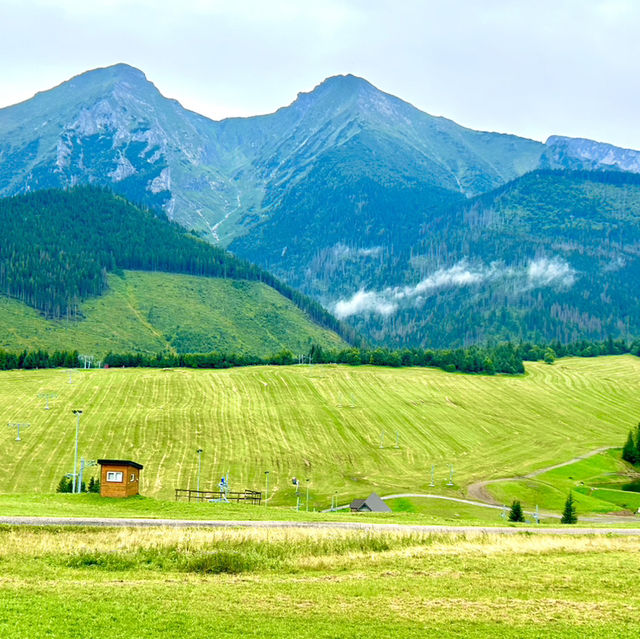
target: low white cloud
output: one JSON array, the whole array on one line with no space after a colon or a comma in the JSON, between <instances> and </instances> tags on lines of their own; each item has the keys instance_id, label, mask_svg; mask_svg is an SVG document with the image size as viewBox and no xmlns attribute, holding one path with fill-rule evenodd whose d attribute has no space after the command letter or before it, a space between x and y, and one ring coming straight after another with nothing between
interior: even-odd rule
<instances>
[{"instance_id":1,"label":"low white cloud","mask_svg":"<svg viewBox=\"0 0 640 639\"><path fill-rule=\"evenodd\" d=\"M394 296L399 299L426 294L434 290L450 287L455 287L468 286L482 282L487 278L487 273L485 269L473 269L469 268L466 262L461 262L448 269L440 269L422 280L416 286L407 286L395 290Z\"/></svg>"},{"instance_id":2,"label":"low white cloud","mask_svg":"<svg viewBox=\"0 0 640 639\"><path fill-rule=\"evenodd\" d=\"M331 250L333 257L344 260L356 258L377 257L382 251L382 247L380 246L357 248L350 247L341 243L337 243Z\"/></svg>"},{"instance_id":3,"label":"low white cloud","mask_svg":"<svg viewBox=\"0 0 640 639\"><path fill-rule=\"evenodd\" d=\"M542 287L555 286L568 287L572 286L575 280L575 270L566 262L557 258L550 259L546 258L539 258L530 262L527 268L527 278L531 287Z\"/></svg>"},{"instance_id":4,"label":"low white cloud","mask_svg":"<svg viewBox=\"0 0 640 639\"><path fill-rule=\"evenodd\" d=\"M389 287L379 291L360 290L350 298L340 300L334 304L333 311L338 318L373 313L386 316L393 314L402 306L410 306L421 302L424 298L441 290L469 287L508 286L508 290L519 293L536 288L547 287L559 289L572 287L576 279L576 271L565 261L557 257L551 258L541 257L530 261L524 266L508 266L503 263L495 262L489 265L471 265L464 260L449 268L439 269L412 286L396 287Z\"/></svg>"},{"instance_id":5,"label":"low white cloud","mask_svg":"<svg viewBox=\"0 0 640 639\"><path fill-rule=\"evenodd\" d=\"M383 316L387 316L393 313L398 309L397 305L386 298L384 294L360 290L348 300L341 300L336 303L334 309L335 315L339 318L345 318L350 316L371 313L375 313Z\"/></svg>"}]
</instances>

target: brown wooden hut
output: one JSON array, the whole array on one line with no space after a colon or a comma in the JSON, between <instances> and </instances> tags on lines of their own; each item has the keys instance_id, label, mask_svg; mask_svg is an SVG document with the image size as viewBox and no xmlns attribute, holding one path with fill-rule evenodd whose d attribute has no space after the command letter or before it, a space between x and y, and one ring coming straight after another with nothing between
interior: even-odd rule
<instances>
[{"instance_id":1,"label":"brown wooden hut","mask_svg":"<svg viewBox=\"0 0 640 639\"><path fill-rule=\"evenodd\" d=\"M139 488L140 472L143 468L142 464L127 460L121 460L99 459L98 463L101 467L100 495L104 497L118 497L122 498L137 495L139 494Z\"/></svg>"}]
</instances>

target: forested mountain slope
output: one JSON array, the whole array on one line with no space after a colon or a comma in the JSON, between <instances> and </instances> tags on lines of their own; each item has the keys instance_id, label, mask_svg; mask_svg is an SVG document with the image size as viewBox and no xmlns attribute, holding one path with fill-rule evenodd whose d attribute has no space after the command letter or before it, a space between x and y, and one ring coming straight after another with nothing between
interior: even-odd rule
<instances>
[{"instance_id":1,"label":"forested mountain slope","mask_svg":"<svg viewBox=\"0 0 640 639\"><path fill-rule=\"evenodd\" d=\"M400 266L391 286L357 290L332 305L340 317L350 317L356 327L390 344L402 344L409 340L424 344L445 346L495 339L527 339L539 342L554 339L565 342L583 338L602 340L609 335L627 337L640 335L640 175L617 172L536 171L425 222L418 241L395 258ZM369 259L372 281L376 280L375 266Z\"/></svg>"},{"instance_id":2,"label":"forested mountain slope","mask_svg":"<svg viewBox=\"0 0 640 639\"><path fill-rule=\"evenodd\" d=\"M106 191L93 187L79 187L69 191L47 190L0 200L0 227L4 230L0 239L0 292L37 309L45 318L53 320L82 321L83 303L106 292L110 285L109 273L123 275L123 269L160 272L220 278L236 281L262 282L298 307L306 322L314 322L328 331L339 331L345 339L355 339L353 332L323 309L319 304L292 289L261 269L187 233L181 227ZM253 301L247 288L246 309L256 304L256 313L260 314L258 297ZM156 308L164 305L161 285L156 291ZM203 333L220 330L216 325L202 325L199 330ZM187 325L190 311L189 300L185 297L184 314ZM297 344L300 336L292 336ZM328 341L335 343L335 336Z\"/></svg>"}]
</instances>

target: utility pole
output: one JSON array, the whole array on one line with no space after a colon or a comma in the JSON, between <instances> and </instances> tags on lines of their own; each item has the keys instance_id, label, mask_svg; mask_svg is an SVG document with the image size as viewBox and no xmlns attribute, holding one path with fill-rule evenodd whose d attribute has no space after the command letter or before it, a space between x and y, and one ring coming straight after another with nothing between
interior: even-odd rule
<instances>
[{"instance_id":1,"label":"utility pole","mask_svg":"<svg viewBox=\"0 0 640 639\"><path fill-rule=\"evenodd\" d=\"M20 432L20 428L25 429L30 427L31 425L30 423L10 422L8 422L8 427L11 428L16 428L17 430L17 436L15 441L21 441Z\"/></svg>"},{"instance_id":2,"label":"utility pole","mask_svg":"<svg viewBox=\"0 0 640 639\"><path fill-rule=\"evenodd\" d=\"M75 448L74 461L73 474L72 489L72 493L76 493L79 492L79 488L77 480L78 479L77 472L78 445L80 416L83 411L79 409L73 409L72 413L76 415L76 427Z\"/></svg>"},{"instance_id":3,"label":"utility pole","mask_svg":"<svg viewBox=\"0 0 640 639\"><path fill-rule=\"evenodd\" d=\"M45 393L41 393L37 396L46 400L45 410L49 410L50 409L49 402L50 399L54 399L58 397L58 393L46 392Z\"/></svg>"},{"instance_id":4,"label":"utility pole","mask_svg":"<svg viewBox=\"0 0 640 639\"><path fill-rule=\"evenodd\" d=\"M310 511L309 510L309 484L310 480L308 477L306 480L306 512Z\"/></svg>"}]
</instances>

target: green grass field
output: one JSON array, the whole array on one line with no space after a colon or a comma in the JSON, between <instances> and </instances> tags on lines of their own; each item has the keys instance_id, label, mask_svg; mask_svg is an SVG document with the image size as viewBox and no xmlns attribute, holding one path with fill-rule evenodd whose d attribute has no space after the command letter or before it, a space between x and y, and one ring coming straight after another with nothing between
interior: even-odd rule
<instances>
[{"instance_id":1,"label":"green grass field","mask_svg":"<svg viewBox=\"0 0 640 639\"><path fill-rule=\"evenodd\" d=\"M109 290L102 296L87 301L79 307L84 319L80 321L51 321L44 319L34 308L0 295L0 348L11 350L30 348L78 350L82 353L102 356L108 352L140 352L155 353L167 350L171 352L243 352L263 356L274 354L286 348L295 353L307 353L312 342L329 348L345 346L344 342L335 334L313 323L305 313L273 289L259 282L239 281L163 273L124 271L124 277L109 275Z\"/></svg>"},{"instance_id":2,"label":"green grass field","mask_svg":"<svg viewBox=\"0 0 640 639\"><path fill-rule=\"evenodd\" d=\"M632 476L630 466L621 460L621 450L616 448L560 468L554 469L531 478L514 481L500 482L488 485L488 491L495 499L509 505L513 499L519 499L525 507L534 508L536 504L545 509L561 510L570 490L573 491L578 509L584 512L602 513L626 511L635 512L640 508L640 493L625 491L618 488L622 483L631 481ZM607 488L599 487L600 483L608 483ZM618 483L610 484L616 478Z\"/></svg>"},{"instance_id":3,"label":"green grass field","mask_svg":"<svg viewBox=\"0 0 640 639\"><path fill-rule=\"evenodd\" d=\"M627 639L638 636L640 538L579 536L570 538L539 535L498 536L467 533L454 535L327 530L55 529L0 527L0 636L4 639L71 639L106 636L113 639L206 637L337 638L499 637L509 639L536 639L544 637Z\"/></svg>"},{"instance_id":4,"label":"green grass field","mask_svg":"<svg viewBox=\"0 0 640 639\"><path fill-rule=\"evenodd\" d=\"M215 488L221 475L229 470L232 489L265 489L265 471L269 469L271 505L294 505L295 499L291 478L300 477L304 495L308 477L311 508L327 508L336 493L340 504L375 490L379 493L427 492L464 497L466 486L475 480L517 476L558 463L603 446L620 445L640 414L640 358L626 356L558 361L553 366L531 363L524 377L450 375L439 370L333 366L262 367L224 370L180 370L130 369L77 371L70 385L65 370L0 372L0 410L6 422L31 422L20 443L15 441L15 432L4 426L0 432L0 493L52 493L62 475L72 470L75 421L71 409L82 408L79 453L83 458L129 458L145 465L140 488L148 496L172 499L174 488L195 488L197 473L197 448L203 448L201 488ZM47 412L37 394L45 391L60 393ZM450 462L454 467L454 487L446 487ZM431 464L435 465L436 488L429 487ZM385 431L385 448L380 448L381 430ZM399 448L394 447L396 431L399 435Z\"/></svg>"}]
</instances>

